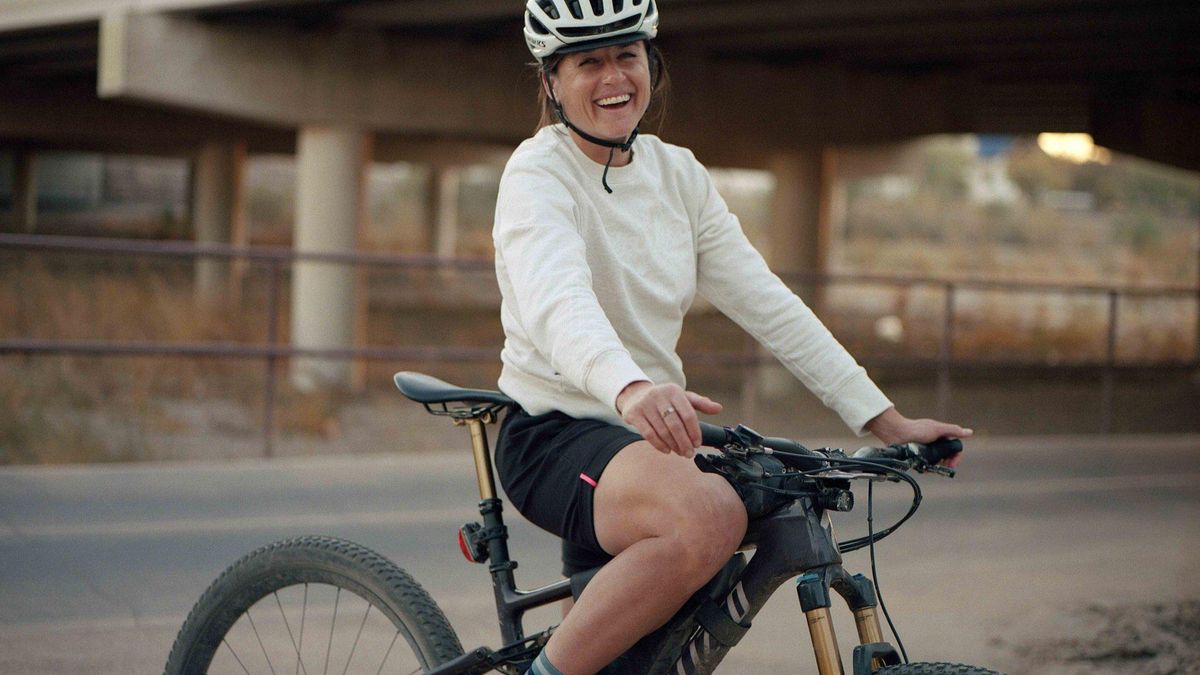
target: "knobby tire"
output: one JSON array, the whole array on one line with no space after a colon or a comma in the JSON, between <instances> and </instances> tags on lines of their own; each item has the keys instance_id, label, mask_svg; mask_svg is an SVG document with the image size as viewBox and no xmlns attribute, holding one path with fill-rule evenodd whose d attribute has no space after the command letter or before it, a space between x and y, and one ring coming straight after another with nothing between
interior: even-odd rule
<instances>
[{"instance_id":1,"label":"knobby tire","mask_svg":"<svg viewBox=\"0 0 1200 675\"><path fill-rule=\"evenodd\" d=\"M387 559L365 547L332 537L307 536L273 543L248 554L225 570L207 589L190 612L175 641L165 669L166 675L196 675L221 672L258 672L315 674L329 672L418 672L457 657L463 652L459 639L443 613L430 596L412 577ZM375 653L358 655L369 646ZM212 666L217 656L223 665ZM344 613L339 626L339 611Z\"/></svg>"}]
</instances>

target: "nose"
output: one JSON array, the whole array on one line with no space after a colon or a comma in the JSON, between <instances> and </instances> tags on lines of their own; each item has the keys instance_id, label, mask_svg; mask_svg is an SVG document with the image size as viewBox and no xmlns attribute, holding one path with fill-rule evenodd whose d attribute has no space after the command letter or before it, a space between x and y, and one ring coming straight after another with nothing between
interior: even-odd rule
<instances>
[{"instance_id":1,"label":"nose","mask_svg":"<svg viewBox=\"0 0 1200 675\"><path fill-rule=\"evenodd\" d=\"M601 78L604 83L609 83L617 81L622 75L621 71L617 64L614 60L609 60L605 62L602 72Z\"/></svg>"}]
</instances>

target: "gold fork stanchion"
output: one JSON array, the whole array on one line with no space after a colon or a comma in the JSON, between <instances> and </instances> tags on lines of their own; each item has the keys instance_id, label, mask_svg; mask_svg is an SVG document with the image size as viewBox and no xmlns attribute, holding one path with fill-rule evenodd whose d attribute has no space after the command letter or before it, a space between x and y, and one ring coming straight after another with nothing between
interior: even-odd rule
<instances>
[{"instance_id":1,"label":"gold fork stanchion","mask_svg":"<svg viewBox=\"0 0 1200 675\"><path fill-rule=\"evenodd\" d=\"M806 618L818 669L819 675L845 675L831 618L829 588L820 574L810 572L797 578L797 591L801 606Z\"/></svg>"}]
</instances>

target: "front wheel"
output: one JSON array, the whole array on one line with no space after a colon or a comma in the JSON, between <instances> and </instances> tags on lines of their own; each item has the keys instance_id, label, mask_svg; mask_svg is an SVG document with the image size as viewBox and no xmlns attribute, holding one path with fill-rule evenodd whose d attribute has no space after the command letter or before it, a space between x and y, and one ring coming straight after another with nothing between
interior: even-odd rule
<instances>
[{"instance_id":1,"label":"front wheel","mask_svg":"<svg viewBox=\"0 0 1200 675\"><path fill-rule=\"evenodd\" d=\"M874 675L1004 675L996 671L971 665L944 663L911 663L885 667L875 671Z\"/></svg>"},{"instance_id":2,"label":"front wheel","mask_svg":"<svg viewBox=\"0 0 1200 675\"><path fill-rule=\"evenodd\" d=\"M192 675L210 673L417 673L462 654L461 643L439 607L415 580L389 560L365 547L344 540L310 536L270 544L240 559L219 576L200 598L179 631L166 666L166 675Z\"/></svg>"}]
</instances>

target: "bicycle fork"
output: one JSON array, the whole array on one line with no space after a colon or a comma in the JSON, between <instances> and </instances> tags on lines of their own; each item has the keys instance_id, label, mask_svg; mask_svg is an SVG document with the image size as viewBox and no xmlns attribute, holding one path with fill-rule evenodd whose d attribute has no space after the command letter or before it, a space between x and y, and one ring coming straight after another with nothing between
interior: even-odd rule
<instances>
[{"instance_id":1,"label":"bicycle fork","mask_svg":"<svg viewBox=\"0 0 1200 675\"><path fill-rule=\"evenodd\" d=\"M805 614L817 664L820 675L845 675L831 618L830 588L834 589L847 603L854 617L860 644L854 650L853 675L866 675L885 665L900 664L899 657L891 645L883 641L874 586L869 578L861 574L850 575L839 565L831 565L816 571L811 571L797 578L797 592L802 610Z\"/></svg>"}]
</instances>

